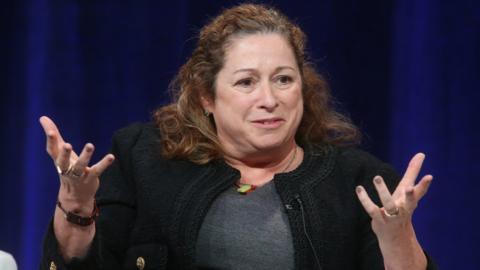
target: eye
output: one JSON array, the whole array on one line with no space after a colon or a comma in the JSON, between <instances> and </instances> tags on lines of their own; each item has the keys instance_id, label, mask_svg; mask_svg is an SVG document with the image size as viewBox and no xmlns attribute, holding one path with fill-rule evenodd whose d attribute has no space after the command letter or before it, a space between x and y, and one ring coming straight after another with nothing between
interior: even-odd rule
<instances>
[{"instance_id":1,"label":"eye","mask_svg":"<svg viewBox=\"0 0 480 270\"><path fill-rule=\"evenodd\" d=\"M283 75L278 78L278 82L282 84L287 84L291 82L292 80L292 78L288 76L284 75Z\"/></svg>"},{"instance_id":2,"label":"eye","mask_svg":"<svg viewBox=\"0 0 480 270\"><path fill-rule=\"evenodd\" d=\"M281 75L276 78L275 82L279 87L283 88L287 87L293 82L293 78L291 76L285 75Z\"/></svg>"},{"instance_id":3,"label":"eye","mask_svg":"<svg viewBox=\"0 0 480 270\"><path fill-rule=\"evenodd\" d=\"M255 81L251 78L244 78L246 79L242 79L238 81L233 85L247 88L253 86L254 82Z\"/></svg>"}]
</instances>

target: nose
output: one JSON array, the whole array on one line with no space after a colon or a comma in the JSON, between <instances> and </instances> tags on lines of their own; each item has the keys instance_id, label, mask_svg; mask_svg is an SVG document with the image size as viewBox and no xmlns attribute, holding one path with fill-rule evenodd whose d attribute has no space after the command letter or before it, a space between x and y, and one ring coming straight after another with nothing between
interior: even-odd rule
<instances>
[{"instance_id":1,"label":"nose","mask_svg":"<svg viewBox=\"0 0 480 270\"><path fill-rule=\"evenodd\" d=\"M269 84L271 83L263 83L261 88L259 92L260 97L259 98L259 107L264 109L268 111L273 111L278 105L278 101L274 88Z\"/></svg>"}]
</instances>

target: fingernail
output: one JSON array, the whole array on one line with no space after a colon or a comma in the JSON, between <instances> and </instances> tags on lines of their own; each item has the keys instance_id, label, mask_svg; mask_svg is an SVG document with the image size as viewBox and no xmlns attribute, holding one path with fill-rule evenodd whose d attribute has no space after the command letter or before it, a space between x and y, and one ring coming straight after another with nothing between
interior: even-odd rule
<instances>
[{"instance_id":1,"label":"fingernail","mask_svg":"<svg viewBox=\"0 0 480 270\"><path fill-rule=\"evenodd\" d=\"M374 181L376 184L380 184L382 181L383 180L379 177L375 177L374 180Z\"/></svg>"},{"instance_id":2,"label":"fingernail","mask_svg":"<svg viewBox=\"0 0 480 270\"><path fill-rule=\"evenodd\" d=\"M359 193L363 192L362 191L362 188L359 186L356 187L356 192Z\"/></svg>"}]
</instances>

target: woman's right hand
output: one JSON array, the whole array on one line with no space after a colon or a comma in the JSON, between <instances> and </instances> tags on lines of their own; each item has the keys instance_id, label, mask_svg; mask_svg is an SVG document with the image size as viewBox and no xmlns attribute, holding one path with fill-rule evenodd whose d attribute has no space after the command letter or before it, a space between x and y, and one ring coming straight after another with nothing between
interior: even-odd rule
<instances>
[{"instance_id":1,"label":"woman's right hand","mask_svg":"<svg viewBox=\"0 0 480 270\"><path fill-rule=\"evenodd\" d=\"M92 166L88 166L94 150L94 145L90 143L86 144L79 156L75 152L72 148L72 145L64 141L55 123L49 117L43 116L39 119L47 138L46 146L46 150L54 162L59 174L60 182L59 200L64 204L74 205L77 207L87 206L93 207L92 201L99 186L99 177L107 167L111 165L114 159L113 154L107 154L97 163Z\"/></svg>"}]
</instances>

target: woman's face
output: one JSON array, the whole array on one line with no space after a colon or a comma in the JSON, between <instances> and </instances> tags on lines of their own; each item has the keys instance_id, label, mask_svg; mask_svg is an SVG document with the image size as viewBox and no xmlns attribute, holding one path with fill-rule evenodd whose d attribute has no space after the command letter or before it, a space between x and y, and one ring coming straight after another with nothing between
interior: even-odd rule
<instances>
[{"instance_id":1,"label":"woman's face","mask_svg":"<svg viewBox=\"0 0 480 270\"><path fill-rule=\"evenodd\" d=\"M260 151L277 150L282 147L292 147L295 135L303 114L302 81L299 69L293 52L287 41L280 34L270 33L268 34L253 34L234 38L226 48L224 66L217 75L215 97L214 102L202 98L204 108L213 114L219 140L227 153L240 158Z\"/></svg>"}]
</instances>

